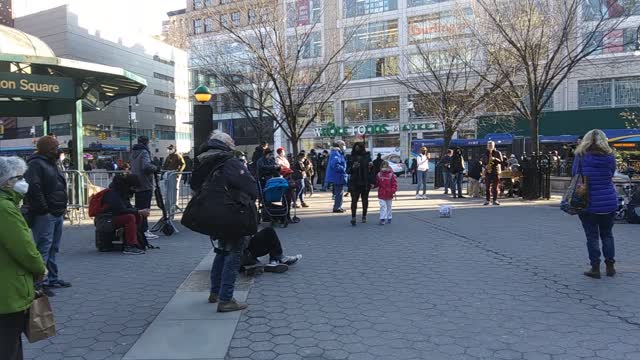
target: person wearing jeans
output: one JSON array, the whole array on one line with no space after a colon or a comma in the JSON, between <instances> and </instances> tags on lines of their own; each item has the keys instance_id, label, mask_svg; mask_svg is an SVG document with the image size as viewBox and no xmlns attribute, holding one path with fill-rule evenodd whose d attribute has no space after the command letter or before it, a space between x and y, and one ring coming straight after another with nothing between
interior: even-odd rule
<instances>
[{"instance_id":1,"label":"person wearing jeans","mask_svg":"<svg viewBox=\"0 0 640 360\"><path fill-rule=\"evenodd\" d=\"M427 176L429 168L429 158L428 151L427 147L422 147L420 155L415 159L417 164L416 166L417 176L417 180L416 199L427 199L427 194L426 196L427 188ZM422 195L420 195L420 191L422 188Z\"/></svg>"},{"instance_id":2,"label":"person wearing jeans","mask_svg":"<svg viewBox=\"0 0 640 360\"><path fill-rule=\"evenodd\" d=\"M344 213L344 209L342 209L344 191L344 185L347 184L347 176L346 172L347 164L344 154L346 145L344 141L340 140L333 144L334 145L329 156L326 180L327 183L333 184L333 192L334 198L333 213Z\"/></svg>"},{"instance_id":3,"label":"person wearing jeans","mask_svg":"<svg viewBox=\"0 0 640 360\"><path fill-rule=\"evenodd\" d=\"M439 163L442 169L443 182L444 186L444 193L446 196L449 192L449 189L452 185L452 180L450 168L451 162L451 158L453 154L453 150L449 149L446 155L442 157Z\"/></svg>"},{"instance_id":4,"label":"person wearing jeans","mask_svg":"<svg viewBox=\"0 0 640 360\"><path fill-rule=\"evenodd\" d=\"M49 272L47 277L36 284L36 287L41 288L46 295L51 296L56 295L49 289L54 288L68 288L71 284L59 278L59 268L56 260L56 255L59 251L62 234L63 218L67 205L67 184L65 178L59 169L56 163L59 157L57 139L51 136L43 136L37 143L37 152L28 161L28 169L23 176L29 185L29 189L24 200L25 211L30 214L32 221L32 236L38 250Z\"/></svg>"},{"instance_id":5,"label":"person wearing jeans","mask_svg":"<svg viewBox=\"0 0 640 360\"><path fill-rule=\"evenodd\" d=\"M579 216L587 241L587 247L591 268L583 274L589 277L597 279L601 278L600 269L601 256L604 255L607 277L616 275L615 262L615 251L614 238L612 233L614 214L618 207L617 193L612 180L616 169L616 161L606 135L601 130L595 129L587 133L575 150L576 157L573 164L572 176L578 175L585 176L588 180L588 206ZM600 250L600 240L602 244L602 254Z\"/></svg>"},{"instance_id":6,"label":"person wearing jeans","mask_svg":"<svg viewBox=\"0 0 640 360\"><path fill-rule=\"evenodd\" d=\"M135 207L139 210L145 210L150 209L151 205L152 197L154 186L154 173L158 172L158 167L152 164L150 155L150 151L148 147L149 142L149 138L141 135L138 139L138 144L134 145L131 154L131 173L137 176L140 184L136 189L135 198ZM154 239L159 237L148 231L148 222L146 218L142 218L142 230L148 239Z\"/></svg>"},{"instance_id":7,"label":"person wearing jeans","mask_svg":"<svg viewBox=\"0 0 640 360\"><path fill-rule=\"evenodd\" d=\"M464 177L464 169L465 171L464 160L462 155L462 151L460 148L456 148L452 157L451 158L450 169L452 176L452 180L451 187L453 198L465 198L462 194L462 185Z\"/></svg>"},{"instance_id":8,"label":"person wearing jeans","mask_svg":"<svg viewBox=\"0 0 640 360\"><path fill-rule=\"evenodd\" d=\"M240 268L241 256L244 249L244 238L227 240L218 240L218 243L214 250L216 254L212 266L210 276L211 284L209 302L214 303L218 302L218 312L227 312L229 311L242 310L235 307L226 308L220 305L233 303L233 295L236 278Z\"/></svg>"}]
</instances>

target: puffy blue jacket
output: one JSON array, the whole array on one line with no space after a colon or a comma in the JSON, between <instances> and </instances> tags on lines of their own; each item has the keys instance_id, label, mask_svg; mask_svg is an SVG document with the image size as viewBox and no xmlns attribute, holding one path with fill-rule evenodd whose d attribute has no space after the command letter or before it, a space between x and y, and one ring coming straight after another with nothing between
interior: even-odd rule
<instances>
[{"instance_id":1,"label":"puffy blue jacket","mask_svg":"<svg viewBox=\"0 0 640 360\"><path fill-rule=\"evenodd\" d=\"M342 152L338 148L333 148L329 156L329 161L327 169L325 182L337 185L344 185L347 183L346 168L346 160Z\"/></svg>"},{"instance_id":2,"label":"puffy blue jacket","mask_svg":"<svg viewBox=\"0 0 640 360\"><path fill-rule=\"evenodd\" d=\"M610 213L617 210L618 204L617 193L612 179L616 168L616 163L614 155L604 155L593 153L588 153L583 156L575 158L573 165L573 176L579 172L579 163L582 162L582 175L587 176L589 196L589 205L586 212L600 214Z\"/></svg>"}]
</instances>

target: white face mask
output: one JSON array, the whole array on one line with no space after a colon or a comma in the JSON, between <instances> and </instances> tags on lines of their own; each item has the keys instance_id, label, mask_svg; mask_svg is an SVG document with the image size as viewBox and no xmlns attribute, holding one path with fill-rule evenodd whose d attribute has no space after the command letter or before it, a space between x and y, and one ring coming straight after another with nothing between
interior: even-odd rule
<instances>
[{"instance_id":1,"label":"white face mask","mask_svg":"<svg viewBox=\"0 0 640 360\"><path fill-rule=\"evenodd\" d=\"M14 184L13 189L13 190L22 195L24 195L28 192L29 186L29 184L23 179L21 179Z\"/></svg>"}]
</instances>

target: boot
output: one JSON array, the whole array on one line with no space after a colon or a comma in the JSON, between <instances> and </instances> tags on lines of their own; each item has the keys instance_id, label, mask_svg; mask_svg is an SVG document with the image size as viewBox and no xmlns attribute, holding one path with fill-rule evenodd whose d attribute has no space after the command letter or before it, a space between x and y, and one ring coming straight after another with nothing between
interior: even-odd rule
<instances>
[{"instance_id":1,"label":"boot","mask_svg":"<svg viewBox=\"0 0 640 360\"><path fill-rule=\"evenodd\" d=\"M605 261L606 267L606 274L608 277L612 277L616 275L616 271L615 266L614 267L615 261L613 260L607 260Z\"/></svg>"},{"instance_id":2,"label":"boot","mask_svg":"<svg viewBox=\"0 0 640 360\"><path fill-rule=\"evenodd\" d=\"M591 269L588 271L584 272L584 275L595 279L600 279L601 277L600 268L599 264L597 265L592 265Z\"/></svg>"},{"instance_id":3,"label":"boot","mask_svg":"<svg viewBox=\"0 0 640 360\"><path fill-rule=\"evenodd\" d=\"M352 226L356 226L356 217L352 217L351 221L350 222Z\"/></svg>"},{"instance_id":4,"label":"boot","mask_svg":"<svg viewBox=\"0 0 640 360\"><path fill-rule=\"evenodd\" d=\"M367 217L366 216L362 216L362 223L367 223Z\"/></svg>"},{"instance_id":5,"label":"boot","mask_svg":"<svg viewBox=\"0 0 640 360\"><path fill-rule=\"evenodd\" d=\"M209 303L217 303L218 301L218 294L214 293L210 293L208 300Z\"/></svg>"},{"instance_id":6,"label":"boot","mask_svg":"<svg viewBox=\"0 0 640 360\"><path fill-rule=\"evenodd\" d=\"M240 311L245 309L249 306L248 305L243 303L239 303L234 299L229 300L231 301L225 302L220 302L218 303L217 312L227 312Z\"/></svg>"}]
</instances>

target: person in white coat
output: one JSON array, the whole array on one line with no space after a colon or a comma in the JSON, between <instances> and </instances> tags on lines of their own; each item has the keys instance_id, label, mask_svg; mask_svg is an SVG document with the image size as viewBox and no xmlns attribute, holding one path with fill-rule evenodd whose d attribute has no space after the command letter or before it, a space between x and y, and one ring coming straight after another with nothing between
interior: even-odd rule
<instances>
[{"instance_id":1,"label":"person in white coat","mask_svg":"<svg viewBox=\"0 0 640 360\"><path fill-rule=\"evenodd\" d=\"M427 147L422 147L420 153L417 158L417 178L418 182L416 192L416 199L428 199L426 194L427 188L427 176L429 168L429 162L430 158L429 156ZM419 194L422 187L422 195Z\"/></svg>"}]
</instances>

